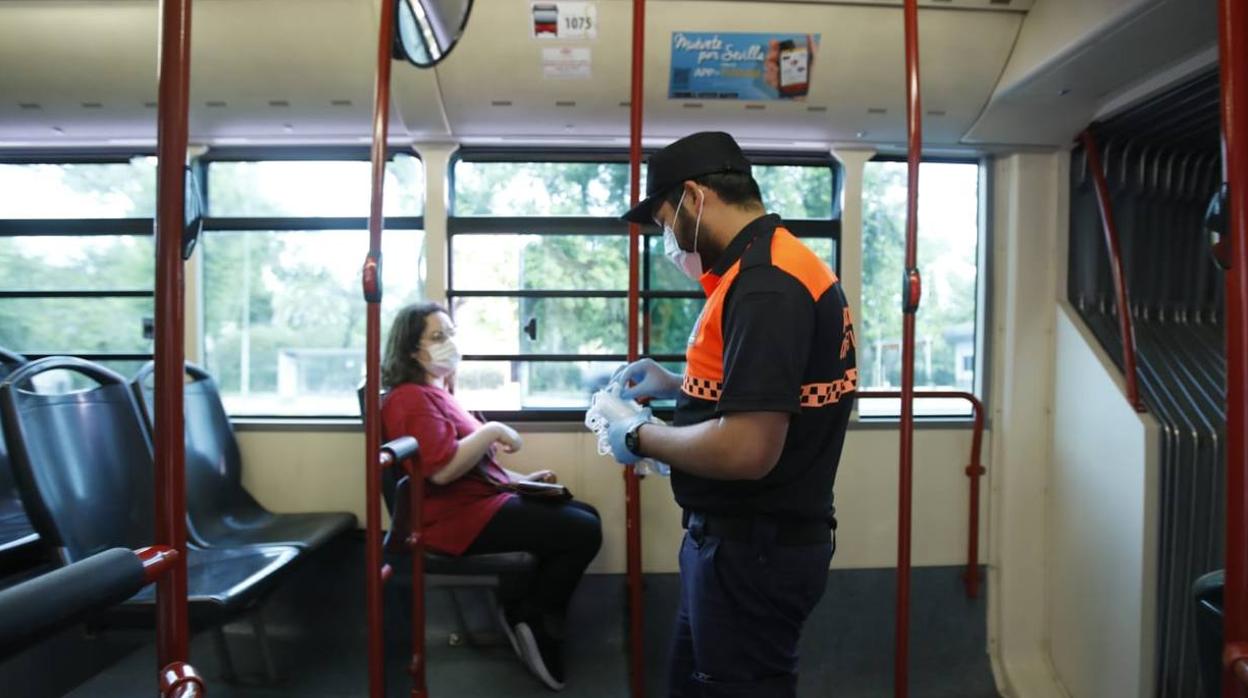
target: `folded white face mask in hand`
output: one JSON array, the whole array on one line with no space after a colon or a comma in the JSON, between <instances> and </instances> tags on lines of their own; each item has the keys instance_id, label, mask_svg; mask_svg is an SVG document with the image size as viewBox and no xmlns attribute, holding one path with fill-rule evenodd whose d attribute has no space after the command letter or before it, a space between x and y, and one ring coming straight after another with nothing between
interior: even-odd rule
<instances>
[{"instance_id":1,"label":"folded white face mask in hand","mask_svg":"<svg viewBox=\"0 0 1248 698\"><path fill-rule=\"evenodd\" d=\"M598 436L598 451L600 455L609 455L612 451L608 439L608 427L612 422L638 414L644 408L634 400L626 400L620 397L621 384L614 382L592 395L590 408L586 411L585 426ZM670 474L670 466L646 457L634 464L634 471L640 476L655 473L666 476ZM664 424L660 419L651 418L654 423Z\"/></svg>"}]
</instances>

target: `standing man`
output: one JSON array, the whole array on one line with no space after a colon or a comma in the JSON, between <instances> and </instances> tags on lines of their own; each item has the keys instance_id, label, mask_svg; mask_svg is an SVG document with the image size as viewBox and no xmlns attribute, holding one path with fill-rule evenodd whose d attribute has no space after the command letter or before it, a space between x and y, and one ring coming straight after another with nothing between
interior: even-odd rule
<instances>
[{"instance_id":1,"label":"standing man","mask_svg":"<svg viewBox=\"0 0 1248 698\"><path fill-rule=\"evenodd\" d=\"M609 425L608 437L616 460L627 465L647 456L672 466L671 483L687 529L680 552L681 600L670 664L670 696L685 698L791 698L796 695L798 644L803 623L822 596L834 547L833 485L856 388L855 342L848 306L837 277L828 266L784 228L778 215L767 215L749 162L730 134L703 131L674 142L648 159L647 198L624 217L633 222L652 221L664 229L666 255L705 290L707 301L689 339L685 376L675 375L648 358L624 367L625 398L677 399L673 426L652 423L649 410Z\"/></svg>"}]
</instances>

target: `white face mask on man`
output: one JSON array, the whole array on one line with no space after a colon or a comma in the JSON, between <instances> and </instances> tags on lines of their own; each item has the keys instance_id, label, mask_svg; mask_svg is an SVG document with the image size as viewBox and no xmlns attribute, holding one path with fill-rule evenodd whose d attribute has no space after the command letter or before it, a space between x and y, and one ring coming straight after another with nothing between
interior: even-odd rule
<instances>
[{"instance_id":1,"label":"white face mask on man","mask_svg":"<svg viewBox=\"0 0 1248 698\"><path fill-rule=\"evenodd\" d=\"M703 274L702 261L696 247L702 212L702 208L700 204L696 218L693 251L685 251L680 247L671 223L664 225L664 252L668 259L687 276L697 282ZM686 192L683 192L674 213L673 223L682 209Z\"/></svg>"},{"instance_id":2,"label":"white face mask on man","mask_svg":"<svg viewBox=\"0 0 1248 698\"><path fill-rule=\"evenodd\" d=\"M427 345L427 352L430 358L428 361L420 361L429 374L437 378L443 378L456 371L461 358L460 353L453 339L449 337L445 340Z\"/></svg>"}]
</instances>

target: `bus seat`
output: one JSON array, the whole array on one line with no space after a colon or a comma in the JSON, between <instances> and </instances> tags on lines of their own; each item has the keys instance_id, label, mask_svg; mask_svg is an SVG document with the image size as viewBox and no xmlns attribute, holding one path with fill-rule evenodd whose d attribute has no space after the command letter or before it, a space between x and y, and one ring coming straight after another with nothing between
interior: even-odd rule
<instances>
[{"instance_id":1,"label":"bus seat","mask_svg":"<svg viewBox=\"0 0 1248 698\"><path fill-rule=\"evenodd\" d=\"M10 562L28 557L28 552L37 547L39 538L32 525L21 502L19 491L13 478L12 471L2 431L0 434L0 572L14 566ZM0 381L4 380L9 374L28 361L23 356L0 348Z\"/></svg>"},{"instance_id":2,"label":"bus seat","mask_svg":"<svg viewBox=\"0 0 1248 698\"><path fill-rule=\"evenodd\" d=\"M1196 630L1201 682L1205 698L1218 698L1222 695L1221 688L1223 640L1223 591L1225 583L1224 570L1220 570L1200 576L1193 586L1193 594L1196 607Z\"/></svg>"},{"instance_id":3,"label":"bus seat","mask_svg":"<svg viewBox=\"0 0 1248 698\"><path fill-rule=\"evenodd\" d=\"M427 588L445 588L449 593L459 626L459 634L474 645L490 644L471 631L466 615L455 590L461 588L476 588L485 591L492 615L502 623L497 592L504 577L520 580L530 577L536 569L538 559L530 553L520 552L451 556L425 550L424 567ZM410 553L406 543L411 530L410 477L404 476L398 480L393 494L395 507L392 513L392 525L385 537L383 547L389 564L400 579L410 570L410 563L404 565L404 560Z\"/></svg>"},{"instance_id":4,"label":"bus seat","mask_svg":"<svg viewBox=\"0 0 1248 698\"><path fill-rule=\"evenodd\" d=\"M0 386L0 416L10 449L14 474L36 531L57 551L61 564L71 564L113 547L139 548L155 541L154 460L134 399L123 377L103 367L72 357L51 357L26 364ZM253 607L274 584L297 555L297 548L285 546L255 546L239 549L203 549L187 546L189 610L192 622L215 625ZM98 387L65 394L41 394L17 388L38 374L55 370L69 370L92 379ZM105 622L139 619L146 626L154 619L154 590L147 588L106 613Z\"/></svg>"},{"instance_id":5,"label":"bus seat","mask_svg":"<svg viewBox=\"0 0 1248 698\"><path fill-rule=\"evenodd\" d=\"M240 449L213 377L202 369L188 362L185 374L192 380L184 385L188 535L195 543L206 547L262 544L287 545L310 551L320 548L333 539L355 528L357 520L353 514L344 512L310 513L273 513L266 509L247 492L241 483L242 463ZM146 425L153 434L154 396L151 380L155 365L149 361L130 383L143 409Z\"/></svg>"},{"instance_id":6,"label":"bus seat","mask_svg":"<svg viewBox=\"0 0 1248 698\"><path fill-rule=\"evenodd\" d=\"M499 616L497 592L503 577L518 579L531 575L537 566L537 557L524 552L452 556L425 550L424 567L427 588L446 588L450 594L461 632L472 644L484 644L469 629L464 611L455 592L456 588L477 588L485 590L495 618ZM410 491L410 478L403 474L399 463L382 470L381 485L383 498L392 522L383 545L387 558L405 558L410 552L405 543L411 530ZM398 578L403 579L411 567L401 559L390 559L390 566ZM361 385L356 392L362 415L365 408L366 385ZM383 388L381 399L383 404L387 393Z\"/></svg>"}]
</instances>

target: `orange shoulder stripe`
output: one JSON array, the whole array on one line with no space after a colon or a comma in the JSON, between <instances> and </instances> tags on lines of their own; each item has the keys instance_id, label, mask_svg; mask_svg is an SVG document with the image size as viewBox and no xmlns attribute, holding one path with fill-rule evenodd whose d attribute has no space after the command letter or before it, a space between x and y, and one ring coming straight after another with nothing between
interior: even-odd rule
<instances>
[{"instance_id":1,"label":"orange shoulder stripe","mask_svg":"<svg viewBox=\"0 0 1248 698\"><path fill-rule=\"evenodd\" d=\"M794 235L784 228L777 228L773 236L771 253L773 265L783 270L794 277L805 286L815 300L819 298L838 281L837 277L822 260L798 240Z\"/></svg>"}]
</instances>

